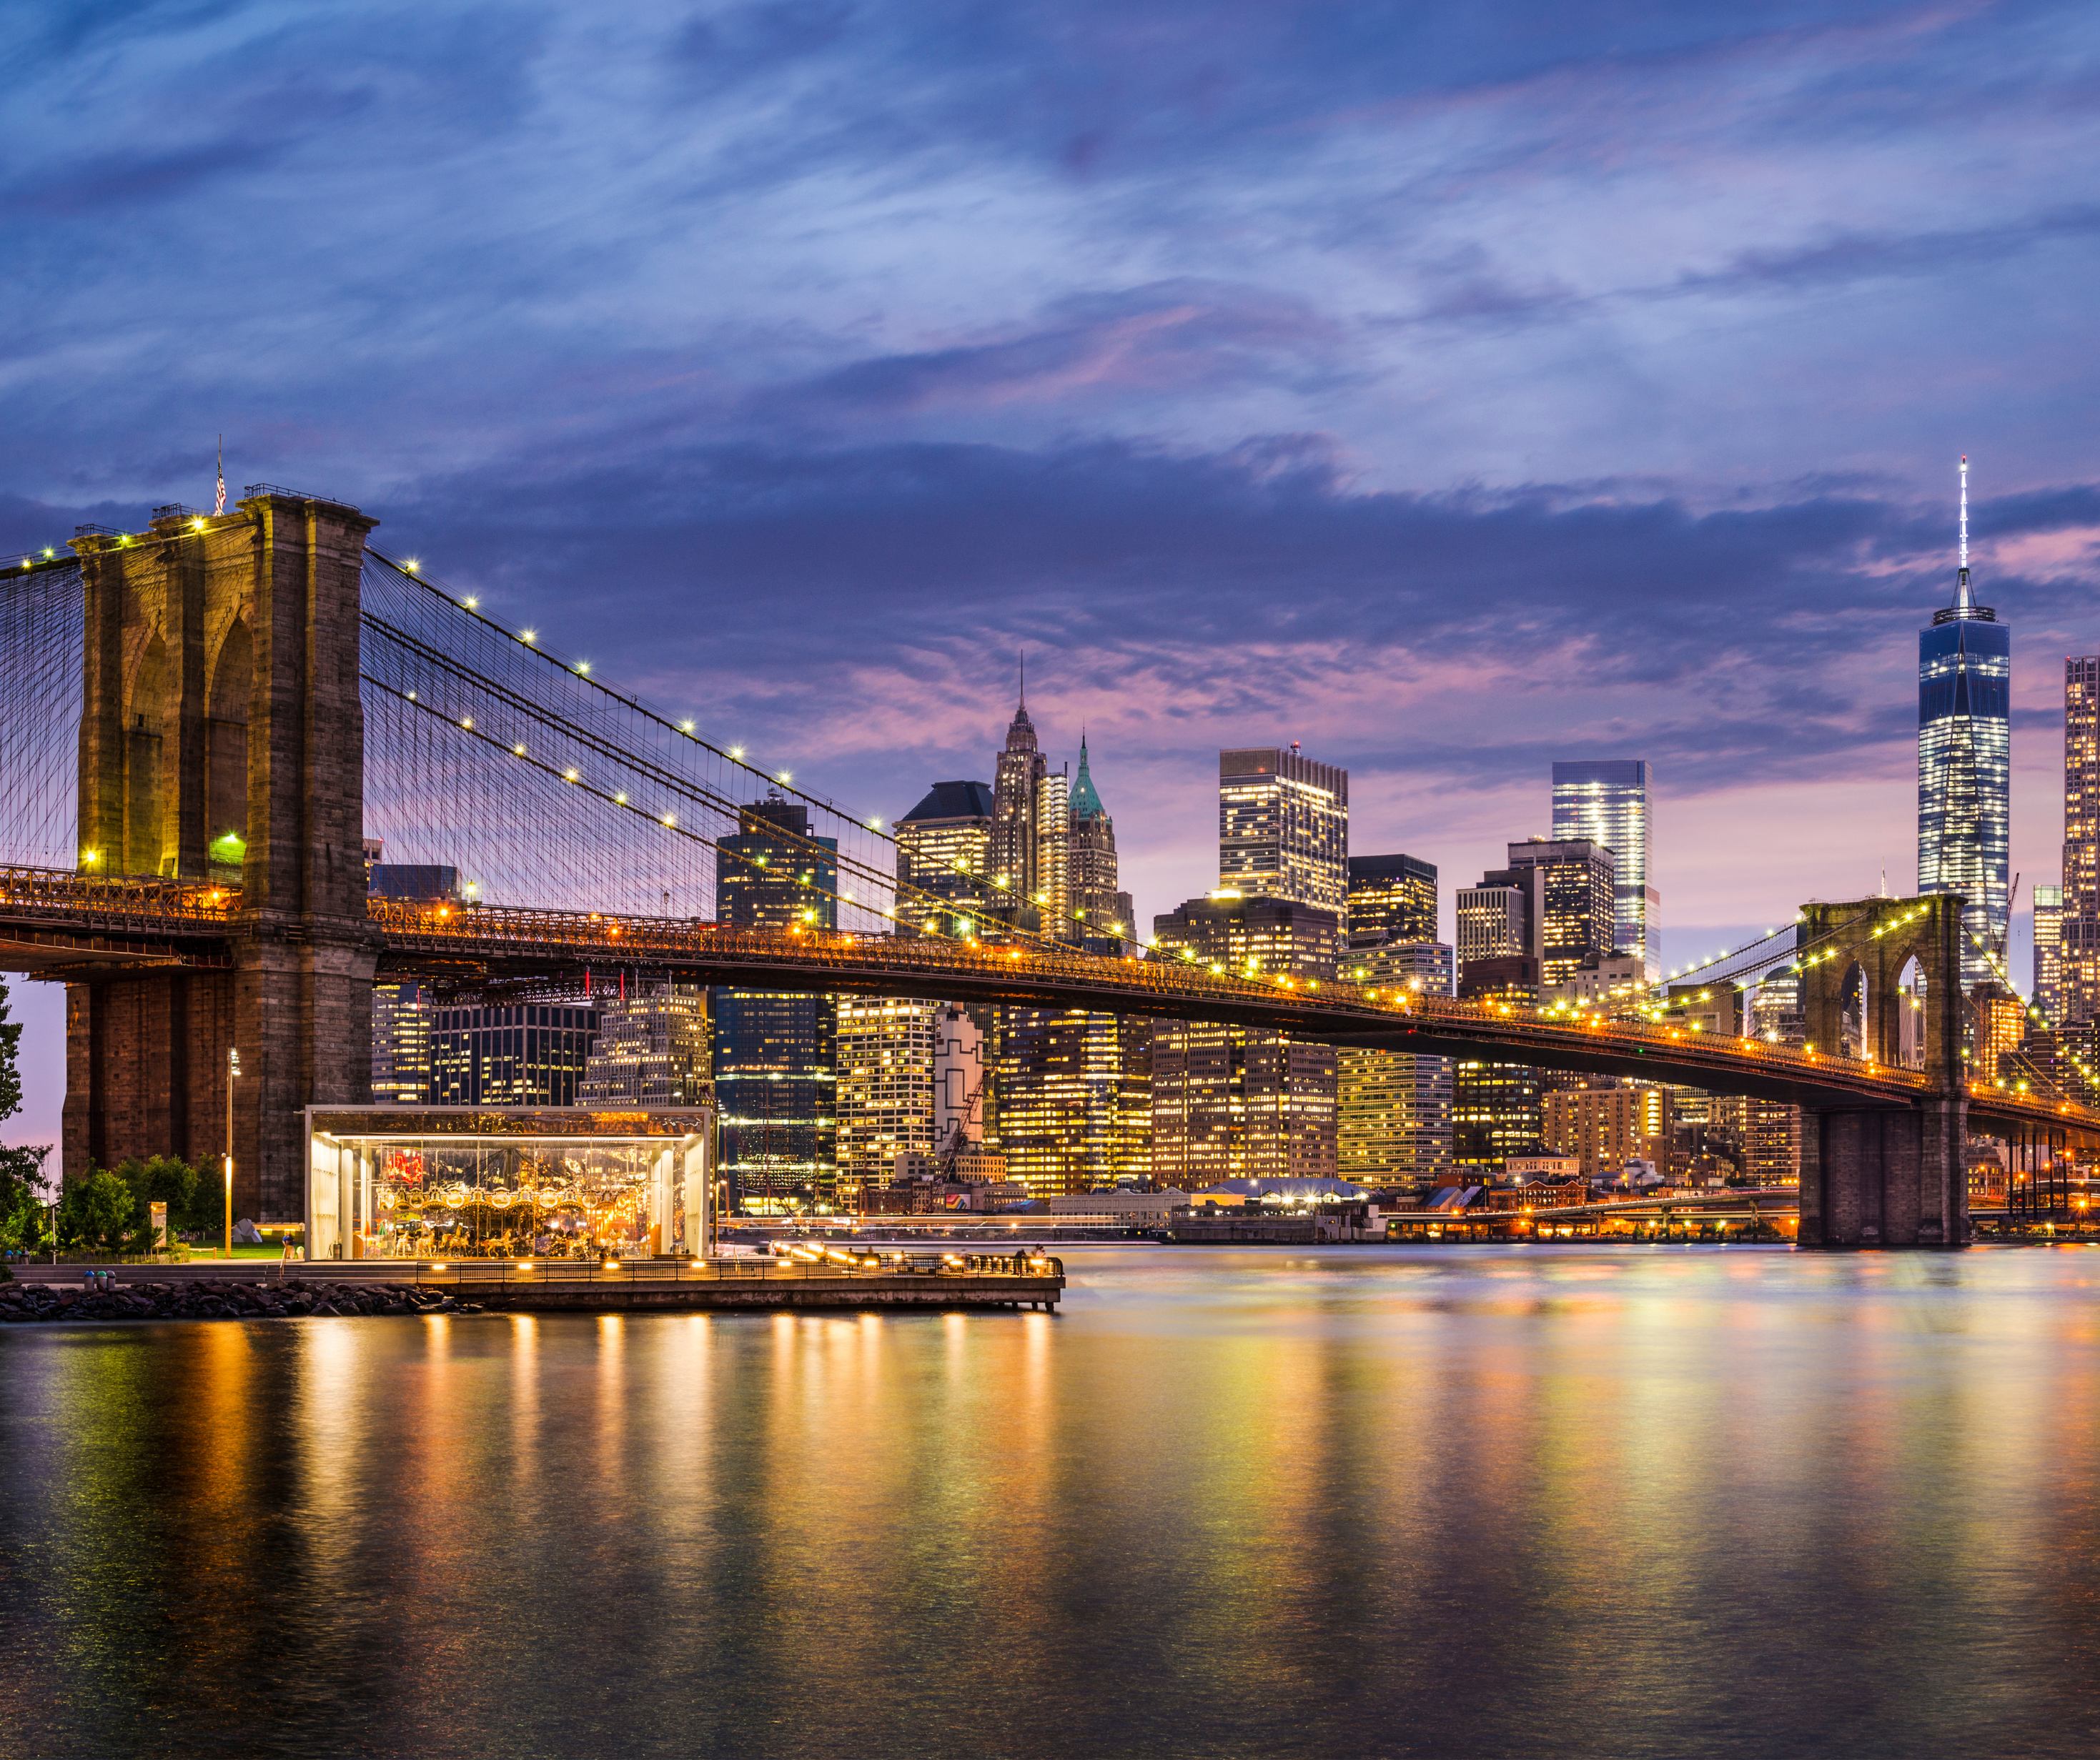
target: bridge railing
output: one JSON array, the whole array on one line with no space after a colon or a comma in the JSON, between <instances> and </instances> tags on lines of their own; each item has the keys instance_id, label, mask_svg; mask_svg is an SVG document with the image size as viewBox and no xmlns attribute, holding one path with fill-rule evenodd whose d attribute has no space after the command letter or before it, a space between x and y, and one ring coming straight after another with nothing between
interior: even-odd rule
<instances>
[{"instance_id":1,"label":"bridge railing","mask_svg":"<svg viewBox=\"0 0 2100 1760\"><path fill-rule=\"evenodd\" d=\"M0 913L21 911L37 915L78 916L113 927L144 930L228 921L237 914L240 900L240 887L143 875L111 875L7 865L0 866Z\"/></svg>"},{"instance_id":2,"label":"bridge railing","mask_svg":"<svg viewBox=\"0 0 2100 1760\"><path fill-rule=\"evenodd\" d=\"M371 898L367 913L374 926L405 943L566 950L582 958L789 960L796 965L849 971L876 968L924 980L926 994L936 997L949 976L1023 976L1143 992L1201 1014L1207 1004L1299 1003L1308 1014L1359 1015L1368 1029L1402 1019L1519 1026L1535 1041L1572 1049L1584 1045L1660 1047L1698 1059L1701 1053L1838 1080L1864 1075L1879 1085L1924 1092L1928 1084L1922 1072L1801 1048L1700 1032L1693 1027L1592 1017L1560 1019L1537 1010L1330 979L1233 976L1177 959L1121 957L918 937L743 928L712 922L516 907ZM102 933L188 933L238 919L242 894L237 886L144 875L116 875L0 864L0 918L77 924ZM2007 1113L2090 1125L2097 1114L2079 1104L1976 1080L1969 1095Z\"/></svg>"},{"instance_id":3,"label":"bridge railing","mask_svg":"<svg viewBox=\"0 0 2100 1760\"><path fill-rule=\"evenodd\" d=\"M1705 1033L1692 1027L1589 1017L1566 1020L1506 1003L1466 1001L1413 991L1296 976L1239 977L1175 959L1123 957L915 937L891 937L800 928L777 931L677 919L637 917L513 907L373 900L373 922L398 937L628 955L636 958L788 959L799 966L864 971L871 967L926 979L929 994L937 993L944 978L1021 976L1107 984L1190 1005L1301 1002L1325 1014L1362 1014L1366 1027L1383 1026L1396 1018L1521 1026L1531 1035L1546 1032L1568 1046L1628 1044L1752 1058L1772 1066L1829 1076L1868 1073L1877 1082L1923 1090L1927 1080L1920 1071L1751 1039Z\"/></svg>"}]
</instances>

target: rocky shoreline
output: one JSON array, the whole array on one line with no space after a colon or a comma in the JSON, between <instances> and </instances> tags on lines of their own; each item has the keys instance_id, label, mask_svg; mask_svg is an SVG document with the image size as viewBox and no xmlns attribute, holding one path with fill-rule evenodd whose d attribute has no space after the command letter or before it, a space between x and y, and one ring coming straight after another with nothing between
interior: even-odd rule
<instances>
[{"instance_id":1,"label":"rocky shoreline","mask_svg":"<svg viewBox=\"0 0 2100 1760\"><path fill-rule=\"evenodd\" d=\"M210 1282L132 1283L113 1287L77 1289L20 1283L0 1283L0 1322L110 1320L292 1318L312 1316L403 1315L480 1313L480 1304L458 1302L450 1296L402 1284L341 1284L295 1278L280 1283Z\"/></svg>"}]
</instances>

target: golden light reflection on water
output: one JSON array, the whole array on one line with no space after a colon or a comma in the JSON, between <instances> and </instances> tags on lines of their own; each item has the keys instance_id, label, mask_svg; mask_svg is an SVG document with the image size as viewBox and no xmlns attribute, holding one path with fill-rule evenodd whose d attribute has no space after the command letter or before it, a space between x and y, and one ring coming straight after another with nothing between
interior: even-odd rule
<instances>
[{"instance_id":1,"label":"golden light reflection on water","mask_svg":"<svg viewBox=\"0 0 2100 1760\"><path fill-rule=\"evenodd\" d=\"M1829 1261L1757 1252L1430 1250L1305 1255L1135 1250L1075 1254L1064 1313L481 1317L0 1331L1 1714L24 1752L482 1753L1791 1753L1841 1737L1847 1754L2083 1751L2099 1718L2083 1671L2058 1665L2094 1644L2100 1345L2092 1264L2069 1252Z\"/></svg>"}]
</instances>

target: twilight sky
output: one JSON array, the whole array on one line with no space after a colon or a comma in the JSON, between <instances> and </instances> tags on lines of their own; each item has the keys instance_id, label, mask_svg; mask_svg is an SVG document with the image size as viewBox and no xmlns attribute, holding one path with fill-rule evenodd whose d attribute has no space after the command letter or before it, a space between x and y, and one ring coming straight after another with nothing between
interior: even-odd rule
<instances>
[{"instance_id":1,"label":"twilight sky","mask_svg":"<svg viewBox=\"0 0 2100 1760\"><path fill-rule=\"evenodd\" d=\"M384 521L377 541L813 786L893 817L937 777L989 776L1025 645L1034 715L1056 760L1087 730L1142 918L1214 883L1215 750L1290 738L1351 771L1355 848L1409 850L1461 885L1546 819L1552 757L1647 756L1661 777L1655 853L1673 963L1798 904L1914 879L1916 629L1951 592L1955 459L1972 455L1978 584L2015 630L2014 866L2051 878L2060 834L2060 658L2100 646L2100 473L2089 437L2100 394L2100 18L2077 4L1179 4L402 5L51 0L1 11L7 321L0 350L0 552L210 495L213 436L224 431L232 484L267 479L357 501ZM56 1014L18 983L17 1014Z\"/></svg>"}]
</instances>

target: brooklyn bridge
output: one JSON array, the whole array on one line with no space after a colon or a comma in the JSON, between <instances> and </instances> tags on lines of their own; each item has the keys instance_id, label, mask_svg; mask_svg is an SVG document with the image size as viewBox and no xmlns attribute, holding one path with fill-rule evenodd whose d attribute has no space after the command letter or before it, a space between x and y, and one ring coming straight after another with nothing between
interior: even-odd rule
<instances>
[{"instance_id":1,"label":"brooklyn bridge","mask_svg":"<svg viewBox=\"0 0 2100 1760\"><path fill-rule=\"evenodd\" d=\"M1961 899L1952 895L1807 904L1785 931L1705 969L1715 983L1789 967L1798 972L1807 1042L1796 1048L1703 1031L1692 1020L1579 1018L1351 982L1204 965L1153 950L1098 955L1012 911L980 875L901 878L897 846L879 822L709 740L699 716L656 708L525 630L508 628L369 541L376 521L331 499L257 484L226 514L164 507L143 532L82 528L69 545L14 560L1 579L0 967L67 986L64 1171L170 1150L202 1161L226 1152L229 1051L243 1059L230 1107L238 1207L267 1221L300 1214L306 1107L368 1101L373 983L410 976L465 998L578 995L593 973L783 991L880 993L1242 1024L1324 1042L1643 1078L1784 1101L1803 1108L1800 1240L1812 1246L1953 1247L1970 1239L1964 1146L1972 1130L2047 1146L2100 1142L2100 1115L2035 1072L1978 1082L1967 1075ZM707 921L745 801L763 789L804 805L835 885L787 927L757 931ZM366 838L408 862L454 869L461 894L425 901L368 895ZM1899 978L1913 960L1926 977L1922 1043L1905 1057ZM1847 999L1864 996L1858 1030L1842 1030Z\"/></svg>"}]
</instances>

